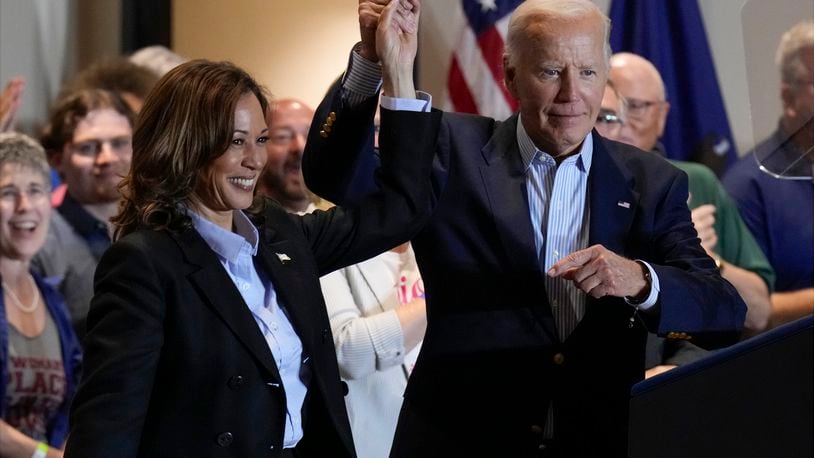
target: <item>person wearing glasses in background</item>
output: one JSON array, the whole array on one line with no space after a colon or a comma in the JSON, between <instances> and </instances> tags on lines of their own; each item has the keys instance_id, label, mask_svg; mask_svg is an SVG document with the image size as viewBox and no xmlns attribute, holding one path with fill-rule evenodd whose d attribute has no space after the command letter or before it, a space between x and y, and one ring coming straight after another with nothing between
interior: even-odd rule
<instances>
[{"instance_id":1,"label":"person wearing glasses in background","mask_svg":"<svg viewBox=\"0 0 814 458\"><path fill-rule=\"evenodd\" d=\"M132 155L132 138L134 114L122 98L112 92L96 89L86 89L64 96L53 108L41 142L47 153L50 161L68 187L66 196L53 215L46 244L32 262L35 270L55 284L66 299L74 326L79 336L84 335L84 322L93 292L93 277L96 266L102 254L111 244L111 229L110 218L116 214L120 197L118 185L129 169Z\"/></svg>"},{"instance_id":2,"label":"person wearing glasses in background","mask_svg":"<svg viewBox=\"0 0 814 458\"><path fill-rule=\"evenodd\" d=\"M810 314L814 313L814 181L811 177L814 172L814 21L809 20L797 24L784 34L776 54L776 62L781 74L781 86L782 114L776 131L732 167L724 177L724 186L736 202L744 220L777 273L776 289L771 298L772 311L769 326L774 327ZM762 162L769 169L780 171L790 167L791 174L808 178L801 180L779 179L761 171L755 161L755 155L766 159Z\"/></svg>"},{"instance_id":3,"label":"person wearing glasses in background","mask_svg":"<svg viewBox=\"0 0 814 458\"><path fill-rule=\"evenodd\" d=\"M735 286L748 308L745 324L746 334L757 334L766 328L770 311L769 296L774 280L773 270L739 215L737 209L712 171L704 165L683 161L669 160L688 175L691 215L703 247L716 262L723 277ZM618 53L611 57L610 82L606 88L596 129L605 137L635 146L643 150L665 155L659 140L663 133L670 106L666 100L663 82L657 69L643 57L629 53ZM703 357L707 352L688 342L659 338L651 334L648 341L647 377ZM615 117L617 122L606 122L609 117Z\"/></svg>"},{"instance_id":4,"label":"person wearing glasses in background","mask_svg":"<svg viewBox=\"0 0 814 458\"><path fill-rule=\"evenodd\" d=\"M435 145L432 180L435 205L429 224L412 240L426 290L427 328L418 359L407 383L390 457L501 456L518 457L625 456L627 448L629 387L644 376L644 347L648 328L715 346L730 342L742 325L746 307L732 286L720 277L696 237L687 207L687 176L661 159L593 133L607 78L609 20L594 3L586 0L530 0L520 3L509 22L503 66L507 90L520 104L519 114L503 120L444 112ZM310 190L342 204L346 190L333 186L355 175L359 164L376 162L372 147L373 119L378 92L378 42L365 41L352 53L343 84L325 97L310 131L302 169ZM372 29L379 1L362 1L358 9L374 13L359 26ZM330 150L319 147L325 138L340 138L343 146ZM361 184L375 190L376 176L371 174Z\"/></svg>"},{"instance_id":5,"label":"person wearing glasses in background","mask_svg":"<svg viewBox=\"0 0 814 458\"><path fill-rule=\"evenodd\" d=\"M413 251L408 242L360 263L337 270L321 277L320 281L333 333L339 370L348 390L345 399L358 456L362 458L386 456L389 452L404 391L426 327L426 314L423 287ZM303 149L315 111L297 99L280 99L271 102L266 117L269 128L267 147L268 161L258 183L259 193L275 200L291 213L304 214L333 206L308 190L304 183L301 168ZM374 145L378 149L378 113Z\"/></svg>"},{"instance_id":6,"label":"person wearing glasses in background","mask_svg":"<svg viewBox=\"0 0 814 458\"><path fill-rule=\"evenodd\" d=\"M292 98L272 100L266 114L266 120L269 127L269 139L266 145L268 157L266 166L258 184L258 192L276 201L289 212L303 215L317 209L321 199L306 188L302 174L301 165L305 143L314 113L313 109L303 102Z\"/></svg>"},{"instance_id":7,"label":"person wearing glasses in background","mask_svg":"<svg viewBox=\"0 0 814 458\"><path fill-rule=\"evenodd\" d=\"M85 373L73 403L66 457L276 457L289 458L356 457L346 415L331 334L317 276L372 256L409 238L421 229L431 210L429 176L440 115L383 110L383 158L379 192L356 207L296 216L268 199L255 199L255 188L267 159L268 126L265 119L267 102L262 88L244 71L228 63L199 60L184 63L166 74L146 99L135 134L132 168L122 184L123 203L114 219L116 240L99 263L86 340ZM412 74L412 67L398 64L405 53L411 62L417 48L417 12L398 10L395 2L384 9L379 43L388 51L383 86L395 96L414 96L415 91L393 84ZM324 141L340 148L339 138Z\"/></svg>"}]
</instances>

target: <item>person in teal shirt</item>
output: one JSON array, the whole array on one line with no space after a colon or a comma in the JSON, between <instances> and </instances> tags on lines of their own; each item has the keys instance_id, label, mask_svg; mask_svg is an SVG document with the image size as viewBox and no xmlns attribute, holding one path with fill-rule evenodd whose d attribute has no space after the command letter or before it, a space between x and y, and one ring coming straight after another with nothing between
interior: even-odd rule
<instances>
[{"instance_id":1,"label":"person in teal shirt","mask_svg":"<svg viewBox=\"0 0 814 458\"><path fill-rule=\"evenodd\" d=\"M704 165L681 161L669 161L688 175L690 197L688 205L692 211L692 218L704 249L715 259L723 277L735 286L748 306L745 325L746 335L754 335L766 329L771 308L769 299L776 278L773 269L741 218L733 201L726 193L714 173ZM669 108L661 78L656 68L646 59L630 53L618 53L611 58L610 81L602 102L602 111L597 123L599 133L608 138L633 145L641 149L664 155L659 139L662 135ZM687 342L664 340L654 340L653 344L648 346L648 376L652 376L676 366L688 363L701 357L707 352Z\"/></svg>"}]
</instances>

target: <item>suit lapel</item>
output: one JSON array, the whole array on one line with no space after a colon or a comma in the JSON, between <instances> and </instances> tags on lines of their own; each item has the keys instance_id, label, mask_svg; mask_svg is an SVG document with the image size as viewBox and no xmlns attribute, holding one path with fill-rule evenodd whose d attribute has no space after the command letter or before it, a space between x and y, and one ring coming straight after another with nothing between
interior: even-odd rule
<instances>
[{"instance_id":1,"label":"suit lapel","mask_svg":"<svg viewBox=\"0 0 814 458\"><path fill-rule=\"evenodd\" d=\"M175 238L190 263L200 268L193 268L188 277L208 305L223 321L236 337L256 359L259 363L277 382L282 381L268 345L248 307L229 276L215 255L195 230L188 230Z\"/></svg>"},{"instance_id":2,"label":"suit lapel","mask_svg":"<svg viewBox=\"0 0 814 458\"><path fill-rule=\"evenodd\" d=\"M513 270L521 272L537 272L539 276L540 288L539 306L530 308L552 341L558 341L558 336L543 284L543 274L540 270L538 255L534 240L534 229L531 223L526 186L526 176L516 137L518 117L516 114L498 126L489 142L481 149L486 164L480 167L486 193L499 236Z\"/></svg>"},{"instance_id":3,"label":"suit lapel","mask_svg":"<svg viewBox=\"0 0 814 458\"><path fill-rule=\"evenodd\" d=\"M615 157L611 156L606 147L603 139L595 134L593 140L594 147L593 158L588 181L588 187L591 212L590 216L589 245L601 244L606 248L623 256L627 250L625 242L639 202L639 194L633 190L632 178L628 176L623 165L618 163Z\"/></svg>"},{"instance_id":4,"label":"suit lapel","mask_svg":"<svg viewBox=\"0 0 814 458\"><path fill-rule=\"evenodd\" d=\"M626 242L639 202L640 195L633 189L633 178L627 173L627 169L618 156L612 156L608 150L604 139L592 132L594 149L592 163L588 181L588 188L590 205L589 246L600 244L617 254L625 256L627 249ZM593 311L596 307L603 307L605 304L598 304L599 300L589 296L586 305L585 315L568 338L582 333L581 328L590 329L589 325L581 326L592 321Z\"/></svg>"},{"instance_id":5,"label":"suit lapel","mask_svg":"<svg viewBox=\"0 0 814 458\"><path fill-rule=\"evenodd\" d=\"M273 284L277 295L279 304L284 307L287 315L303 344L307 354L312 346L312 339L314 334L312 330L312 325L318 318L309 316L307 308L303 307L309 300L303 288L297 287L302 283L299 277L303 275L302 270L297 267L297 263L302 261L293 256L293 247L289 241L272 241L267 239L259 244L258 251L258 262Z\"/></svg>"},{"instance_id":6,"label":"suit lapel","mask_svg":"<svg viewBox=\"0 0 814 458\"><path fill-rule=\"evenodd\" d=\"M486 164L481 167L481 173L486 193L500 239L513 267L520 271L539 270L537 254L534 239L534 232L529 215L526 188L526 178L516 138L516 128L518 120L516 115L499 125L490 140L481 150Z\"/></svg>"}]
</instances>

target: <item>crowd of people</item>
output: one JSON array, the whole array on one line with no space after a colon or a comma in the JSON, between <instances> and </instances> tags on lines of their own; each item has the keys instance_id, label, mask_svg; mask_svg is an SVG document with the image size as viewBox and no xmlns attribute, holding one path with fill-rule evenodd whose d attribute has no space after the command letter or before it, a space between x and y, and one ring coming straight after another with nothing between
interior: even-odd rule
<instances>
[{"instance_id":1,"label":"crowd of people","mask_svg":"<svg viewBox=\"0 0 814 458\"><path fill-rule=\"evenodd\" d=\"M503 65L505 86L520 108L506 120L436 111L431 94L416 90L413 78L421 0L359 0L360 42L351 50L348 66L316 110L296 98L274 98L248 73L231 63L184 59L157 49L94 64L69 81L54 102L37 140L15 131L15 114L25 99L25 79L12 78L0 96L0 457L40 458L130 456L420 457L475 456L544 457L627 456L629 392L635 383L814 312L814 21L803 21L784 34L777 52L783 110L776 132L729 169L721 182L705 165L668 159L660 140L671 108L659 70L641 55L610 52L610 20L589 0L526 0L511 14ZM783 179L798 172L809 180Z\"/></svg>"}]
</instances>

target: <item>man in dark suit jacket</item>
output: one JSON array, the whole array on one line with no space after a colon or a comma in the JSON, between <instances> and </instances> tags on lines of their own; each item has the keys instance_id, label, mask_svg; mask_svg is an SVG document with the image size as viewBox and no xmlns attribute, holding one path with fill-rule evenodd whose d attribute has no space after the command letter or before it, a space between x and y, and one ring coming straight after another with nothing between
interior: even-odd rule
<instances>
[{"instance_id":1,"label":"man in dark suit jacket","mask_svg":"<svg viewBox=\"0 0 814 458\"><path fill-rule=\"evenodd\" d=\"M260 89L246 73L230 64L193 60L167 75L145 105L135 143L142 155L131 170L129 196L155 176L170 183L157 192L188 192L183 201L186 211L173 215L177 224L156 227L148 221L119 226L122 235L103 255L95 276L95 292L88 320L85 372L72 407L65 457L229 457L326 458L355 456L326 308L320 291L319 276L371 257L412 237L427 220L430 209L429 183L434 140L440 121L440 113L422 114L383 110L382 125L400 126L381 137L383 151L391 153L381 163L382 190L353 208L335 208L302 216L290 215L270 200L251 222L241 211L251 203L251 187L216 204L206 203L199 190L237 175L253 182L265 163L265 126ZM178 160L181 149L150 148L153 131L171 145L191 142L195 133L212 131L224 121L210 115L213 107L228 106L230 94L241 95L230 121L230 144L250 145L213 154L205 145L194 149L194 160ZM229 218L220 229L200 209ZM265 333L256 317L258 309L267 313L262 325L280 333ZM181 118L190 128L160 130ZM240 164L223 171L222 158ZM423 141L411 141L410 135L422 132ZM166 102L193 98L189 105ZM194 183L190 188L175 184L188 179ZM180 172L160 174L177 164ZM231 244L225 235L244 239ZM297 390L296 377L307 391ZM153 205L159 198L141 198ZM415 32L407 42L416 44ZM144 210L133 203L133 212Z\"/></svg>"},{"instance_id":2,"label":"man in dark suit jacket","mask_svg":"<svg viewBox=\"0 0 814 458\"><path fill-rule=\"evenodd\" d=\"M629 387L643 377L644 344L648 329L670 338L711 345L730 341L742 326L746 307L702 249L690 219L686 175L658 157L592 134L607 76L609 21L592 3L581 0L529 1L520 6L512 17L504 63L507 88L520 102L520 113L503 122L469 115L445 114L437 140L433 179L436 208L429 223L413 241L427 292L428 327L421 353L409 382L391 456L625 456ZM357 104L368 78L359 78L377 58L372 43L361 43L352 56L350 70L317 110L304 159L304 174L310 190L339 203L373 188L374 179L359 172L370 169L374 94ZM345 149L323 149L338 134L345 139ZM555 249L563 239L575 250L557 253Z\"/></svg>"}]
</instances>

